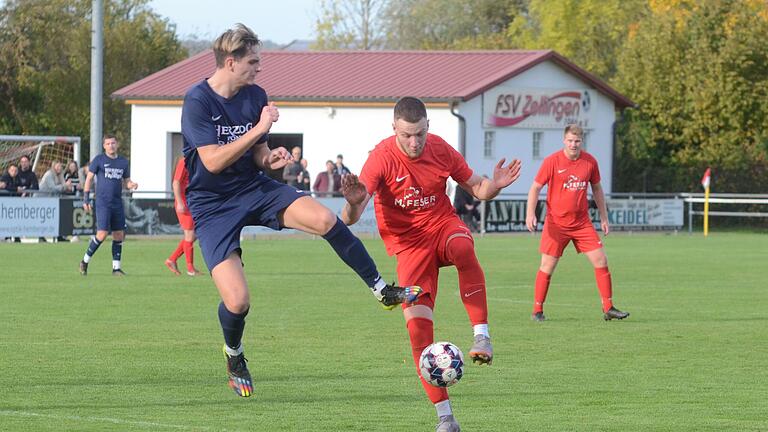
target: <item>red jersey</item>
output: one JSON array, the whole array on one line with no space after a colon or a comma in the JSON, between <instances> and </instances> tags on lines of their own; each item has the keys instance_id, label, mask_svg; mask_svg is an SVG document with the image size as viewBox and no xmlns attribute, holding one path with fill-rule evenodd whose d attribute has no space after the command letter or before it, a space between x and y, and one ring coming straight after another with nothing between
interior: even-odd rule
<instances>
[{"instance_id":1,"label":"red jersey","mask_svg":"<svg viewBox=\"0 0 768 432\"><path fill-rule=\"evenodd\" d=\"M438 135L428 134L424 152L417 158L411 159L401 151L394 135L380 142L370 154L359 177L361 182L365 185L369 194L374 195L374 203L378 227L388 253L392 255L410 247L416 246L439 230L441 221L455 216L455 211L446 192L446 181L449 176L459 183L465 182L474 174L462 156Z\"/></svg>"},{"instance_id":2,"label":"red jersey","mask_svg":"<svg viewBox=\"0 0 768 432\"><path fill-rule=\"evenodd\" d=\"M174 173L173 180L179 181L180 187L180 197L182 201L186 204L186 189L188 185L189 181L189 174L186 168L185 163L185 158L181 157L177 163Z\"/></svg>"},{"instance_id":3,"label":"red jersey","mask_svg":"<svg viewBox=\"0 0 768 432\"><path fill-rule=\"evenodd\" d=\"M580 152L579 158L572 161L561 150L547 157L543 162L535 178L535 182L547 186L547 220L565 228L573 228L589 221L587 191L588 185L600 182L600 175L597 162L594 157L584 151Z\"/></svg>"}]
</instances>

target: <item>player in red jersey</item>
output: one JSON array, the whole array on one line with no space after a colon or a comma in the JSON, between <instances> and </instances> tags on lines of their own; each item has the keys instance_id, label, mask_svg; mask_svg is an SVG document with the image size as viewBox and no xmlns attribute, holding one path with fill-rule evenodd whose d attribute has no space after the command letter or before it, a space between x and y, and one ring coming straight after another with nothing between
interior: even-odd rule
<instances>
[{"instance_id":1,"label":"player in red jersey","mask_svg":"<svg viewBox=\"0 0 768 432\"><path fill-rule=\"evenodd\" d=\"M176 165L172 182L176 213L181 227L184 233L184 237L179 243L176 249L164 263L175 275L181 275L176 262L181 255L185 256L187 267L187 275L192 276L203 274L194 267L194 243L196 239L194 228L194 222L187 206L185 191L189 181L189 175L185 165L185 160L182 156Z\"/></svg>"},{"instance_id":2,"label":"player in red jersey","mask_svg":"<svg viewBox=\"0 0 768 432\"><path fill-rule=\"evenodd\" d=\"M612 287L611 278L602 242L589 217L588 210L587 187L591 185L593 195L600 216L602 232L606 235L610 232L605 197L600 182L600 176L597 160L581 148L584 129L576 125L567 125L564 132L564 150L553 153L544 160L529 191L527 203L526 225L529 231L534 232L538 223L535 213L540 191L547 184L547 212L541 240L540 251L542 255L540 267L536 277L534 306L532 317L533 321L544 321L543 307L552 275L565 248L572 240L577 251L584 254L593 266L602 304L605 320L620 319L626 318L630 315L617 309L612 304Z\"/></svg>"},{"instance_id":3,"label":"player in red jersey","mask_svg":"<svg viewBox=\"0 0 768 432\"><path fill-rule=\"evenodd\" d=\"M389 254L397 256L397 271L400 284L422 286L423 292L416 301L403 308L414 360L418 364L422 350L433 342L433 310L438 290L439 267L454 265L458 271L460 295L473 326L474 344L469 352L470 357L481 364L491 364L493 355L488 329L485 277L475 255L473 238L467 226L459 219L445 191L447 178L451 177L463 188L479 199L491 199L520 176L520 160L514 160L504 167L504 158L495 166L492 180L474 174L462 156L439 136L429 134L426 107L420 99L404 96L395 106L393 127L395 135L384 140L370 153L359 177L349 174L342 179L342 190L347 201L341 219L348 224L356 223L373 194L379 231ZM439 417L438 431L459 431L459 426L453 416L446 389L430 386L421 377L421 382Z\"/></svg>"}]
</instances>

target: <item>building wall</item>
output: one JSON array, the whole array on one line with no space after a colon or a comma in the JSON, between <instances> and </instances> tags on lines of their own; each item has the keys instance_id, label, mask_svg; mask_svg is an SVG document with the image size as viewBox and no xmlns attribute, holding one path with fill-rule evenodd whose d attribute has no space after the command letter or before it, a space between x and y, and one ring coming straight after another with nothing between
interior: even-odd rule
<instances>
[{"instance_id":1,"label":"building wall","mask_svg":"<svg viewBox=\"0 0 768 432\"><path fill-rule=\"evenodd\" d=\"M325 161L329 159L335 162L337 154L343 154L345 163L353 173L359 173L371 149L383 139L392 135L392 107L371 108L349 107L291 107L278 105L281 119L272 126L271 134L303 134L303 157L307 159L312 182L317 174L325 170ZM173 161L177 155L173 155L171 150L172 134L180 133L181 107L170 105L161 106L133 105L131 130L132 156L131 164L132 178L140 184L140 191L170 191ZM458 146L458 123L447 107L429 109L430 131L442 136L454 146Z\"/></svg>"},{"instance_id":2,"label":"building wall","mask_svg":"<svg viewBox=\"0 0 768 432\"><path fill-rule=\"evenodd\" d=\"M480 95L459 105L459 113L467 119L467 160L478 174L492 176L494 165L503 157L520 159L522 163L521 177L503 193L526 194L541 164L543 158L562 148L563 129L526 128L510 127L491 127L483 124L483 99L486 95ZM600 93L595 91L590 110L591 120L588 131L587 149L598 161L600 167L603 187L608 194L611 190L613 140L612 130L615 114L613 100ZM500 87L508 87L530 89L593 89L589 85L550 62L545 62L501 84ZM488 158L484 156L485 131L495 131L495 145L492 157ZM533 134L536 131L542 132L540 159L533 159Z\"/></svg>"},{"instance_id":3,"label":"building wall","mask_svg":"<svg viewBox=\"0 0 768 432\"><path fill-rule=\"evenodd\" d=\"M313 182L316 175L325 170L325 160L335 160L337 154L343 154L345 163L353 173L359 173L370 150L383 139L392 135L392 107L328 106L292 106L278 103L281 119L273 125L272 133L289 134L303 134L304 157L310 162L308 168ZM490 127L483 124L483 94L459 105L458 111L466 120L466 155L469 165L480 175L492 175L495 165L501 157L522 159L523 167L520 179L508 188L504 193L526 194L543 158L562 147L562 128L540 129L509 127ZM132 151L132 178L140 184L142 191L170 191L172 163L175 157L172 153L172 134L180 132L181 105L133 105L131 133ZM591 120L588 130L587 149L599 162L605 191L610 193L612 173L612 127L615 117L613 100L595 91L590 110ZM568 73L553 63L545 62L501 84L499 86L529 89L593 89L577 77ZM430 122L430 132L439 135L457 149L459 145L459 122L447 107L429 107L428 111ZM495 131L495 147L491 157L487 158L483 154L485 131ZM534 159L532 153L532 140L534 131L542 132L540 159Z\"/></svg>"}]
</instances>

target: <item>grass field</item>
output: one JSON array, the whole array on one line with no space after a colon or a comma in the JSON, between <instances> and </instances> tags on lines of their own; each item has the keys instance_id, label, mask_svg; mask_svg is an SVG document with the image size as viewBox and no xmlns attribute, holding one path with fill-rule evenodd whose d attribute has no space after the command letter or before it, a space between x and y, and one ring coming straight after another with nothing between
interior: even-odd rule
<instances>
[{"instance_id":1,"label":"grass field","mask_svg":"<svg viewBox=\"0 0 768 432\"><path fill-rule=\"evenodd\" d=\"M246 269L253 297L244 341L256 387L254 397L240 400L226 385L215 289L209 277L173 277L161 263L175 246L175 240L127 240L124 249L125 279L110 276L110 244L105 244L93 259L87 279L76 272L86 244L0 244L0 431L433 431L436 416L417 381L401 313L383 311L351 271L344 267L324 241L307 239L257 240L244 242ZM632 313L628 321L603 322L592 272L585 259L568 250L554 277L546 309L547 323L530 321L533 279L538 265L538 237L525 235L478 238L477 250L487 276L491 331L496 353L492 368L468 365L463 380L451 389L454 411L465 431L768 431L768 234L713 234L707 239L685 235L611 235L605 240L614 281L616 305ZM436 314L436 337L454 342L467 352L472 332L458 295L455 269L444 269ZM394 260L386 256L379 240L368 240L367 244L387 278L394 274Z\"/></svg>"}]
</instances>

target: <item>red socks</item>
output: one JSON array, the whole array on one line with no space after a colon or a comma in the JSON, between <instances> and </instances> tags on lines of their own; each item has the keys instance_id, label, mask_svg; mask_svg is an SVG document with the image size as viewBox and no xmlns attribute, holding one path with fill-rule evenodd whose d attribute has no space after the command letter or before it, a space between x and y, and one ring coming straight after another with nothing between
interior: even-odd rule
<instances>
[{"instance_id":1,"label":"red socks","mask_svg":"<svg viewBox=\"0 0 768 432\"><path fill-rule=\"evenodd\" d=\"M608 267L594 269L598 289L602 302L603 312L607 311L613 306L612 299L612 287L611 276Z\"/></svg>"},{"instance_id":2,"label":"red socks","mask_svg":"<svg viewBox=\"0 0 768 432\"><path fill-rule=\"evenodd\" d=\"M185 244L186 242L182 239L179 243L176 249L169 258L170 260L175 262L184 252Z\"/></svg>"},{"instance_id":3,"label":"red socks","mask_svg":"<svg viewBox=\"0 0 768 432\"><path fill-rule=\"evenodd\" d=\"M406 322L411 344L413 358L416 365L418 375L425 391L428 397L433 404L448 399L447 389L435 387L429 384L421 377L419 369L419 363L421 352L429 345L433 342L433 322L425 318L413 318Z\"/></svg>"},{"instance_id":4,"label":"red socks","mask_svg":"<svg viewBox=\"0 0 768 432\"><path fill-rule=\"evenodd\" d=\"M183 241L183 248L188 271L193 273L194 269L194 255L193 242Z\"/></svg>"},{"instance_id":5,"label":"red socks","mask_svg":"<svg viewBox=\"0 0 768 432\"><path fill-rule=\"evenodd\" d=\"M546 299L547 294L551 279L551 275L539 270L537 273L535 284L534 305L533 313L535 314L543 311L543 305Z\"/></svg>"},{"instance_id":6,"label":"red socks","mask_svg":"<svg viewBox=\"0 0 768 432\"><path fill-rule=\"evenodd\" d=\"M458 274L460 295L472 325L487 324L488 309L486 295L486 285L483 271L477 259L471 238L464 236L457 236L448 241L446 255L457 269Z\"/></svg>"}]
</instances>

